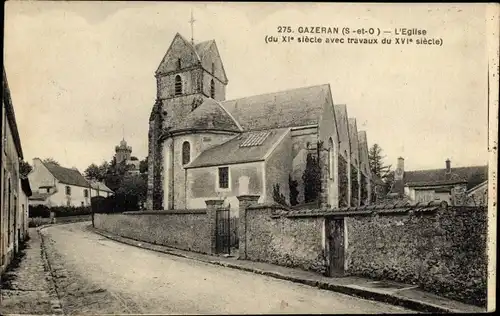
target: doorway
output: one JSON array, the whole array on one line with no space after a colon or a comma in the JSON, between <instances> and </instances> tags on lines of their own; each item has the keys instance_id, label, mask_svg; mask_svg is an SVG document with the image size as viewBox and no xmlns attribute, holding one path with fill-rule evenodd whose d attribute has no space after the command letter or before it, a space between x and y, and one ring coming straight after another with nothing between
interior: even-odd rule
<instances>
[{"instance_id":1,"label":"doorway","mask_svg":"<svg viewBox=\"0 0 500 316\"><path fill-rule=\"evenodd\" d=\"M345 243L344 222L344 218L333 218L326 221L326 226L328 248L329 270L329 276L344 276Z\"/></svg>"}]
</instances>

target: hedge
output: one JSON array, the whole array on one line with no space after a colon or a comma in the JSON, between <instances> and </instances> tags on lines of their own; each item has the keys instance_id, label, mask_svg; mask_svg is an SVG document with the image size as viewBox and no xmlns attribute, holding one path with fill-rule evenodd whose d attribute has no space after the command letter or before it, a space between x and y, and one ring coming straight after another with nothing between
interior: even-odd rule
<instances>
[{"instance_id":1,"label":"hedge","mask_svg":"<svg viewBox=\"0 0 500 316\"><path fill-rule=\"evenodd\" d=\"M50 207L43 205L38 205L34 206L29 206L29 217L32 218L38 217L45 218L49 218L52 211L55 217L60 217L77 216L93 214L92 213L91 207L87 206L88 207L74 207L60 206Z\"/></svg>"},{"instance_id":2,"label":"hedge","mask_svg":"<svg viewBox=\"0 0 500 316\"><path fill-rule=\"evenodd\" d=\"M120 213L128 211L138 211L139 209L138 197L136 195L117 194L105 198L100 196L91 198L91 202L92 208L94 213Z\"/></svg>"}]
</instances>

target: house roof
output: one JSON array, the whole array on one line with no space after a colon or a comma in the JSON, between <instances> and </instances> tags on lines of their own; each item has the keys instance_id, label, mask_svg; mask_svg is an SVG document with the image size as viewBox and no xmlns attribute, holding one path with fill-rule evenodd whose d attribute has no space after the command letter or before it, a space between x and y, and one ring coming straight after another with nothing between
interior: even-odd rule
<instances>
[{"instance_id":1,"label":"house roof","mask_svg":"<svg viewBox=\"0 0 500 316\"><path fill-rule=\"evenodd\" d=\"M23 159L23 155L21 143L16 121L15 117L14 108L12 102L11 96L6 74L5 67L3 67L3 88L2 101L3 105L2 105L5 110L6 117L10 127L14 142L15 147L18 154L19 158Z\"/></svg>"},{"instance_id":2,"label":"house roof","mask_svg":"<svg viewBox=\"0 0 500 316\"><path fill-rule=\"evenodd\" d=\"M62 183L66 184L79 186L84 187L88 187L89 183L77 169L66 168L57 165L53 163L43 163L47 169L51 172L54 177Z\"/></svg>"},{"instance_id":3,"label":"house roof","mask_svg":"<svg viewBox=\"0 0 500 316\"><path fill-rule=\"evenodd\" d=\"M265 160L267 154L271 152L275 147L283 138L289 130L287 127L257 132L245 132L237 136L225 143L209 149L203 152L185 168L194 168L241 163L260 161Z\"/></svg>"},{"instance_id":4,"label":"house roof","mask_svg":"<svg viewBox=\"0 0 500 316\"><path fill-rule=\"evenodd\" d=\"M274 128L280 128L318 124L325 104L329 100L331 92L329 84L318 85L259 95L232 100L222 102L222 106L232 115L245 131L258 130L262 130Z\"/></svg>"},{"instance_id":5,"label":"house roof","mask_svg":"<svg viewBox=\"0 0 500 316\"><path fill-rule=\"evenodd\" d=\"M472 166L470 167L465 167L451 168L451 174L447 174L445 169L437 169L413 171L404 172L403 178L406 185L415 187L443 185L449 185L466 181L468 190L480 184L488 179L488 166Z\"/></svg>"},{"instance_id":6,"label":"house roof","mask_svg":"<svg viewBox=\"0 0 500 316\"><path fill-rule=\"evenodd\" d=\"M239 132L241 130L237 123L233 118L222 106L218 101L211 99L205 99L203 103L187 115L185 119L174 127L171 131L190 130L222 130Z\"/></svg>"},{"instance_id":7,"label":"house roof","mask_svg":"<svg viewBox=\"0 0 500 316\"><path fill-rule=\"evenodd\" d=\"M32 195L32 191L30 185L29 179L27 177L23 177L22 179L21 177L21 187L23 191L28 197Z\"/></svg>"},{"instance_id":8,"label":"house roof","mask_svg":"<svg viewBox=\"0 0 500 316\"><path fill-rule=\"evenodd\" d=\"M98 190L104 191L107 192L113 193L113 191L103 183L101 182L91 182L91 188Z\"/></svg>"},{"instance_id":9,"label":"house roof","mask_svg":"<svg viewBox=\"0 0 500 316\"><path fill-rule=\"evenodd\" d=\"M54 194L54 192L50 193L41 192L35 191L36 192L32 192L32 194L29 198L29 200L40 201L45 201L50 195Z\"/></svg>"}]
</instances>

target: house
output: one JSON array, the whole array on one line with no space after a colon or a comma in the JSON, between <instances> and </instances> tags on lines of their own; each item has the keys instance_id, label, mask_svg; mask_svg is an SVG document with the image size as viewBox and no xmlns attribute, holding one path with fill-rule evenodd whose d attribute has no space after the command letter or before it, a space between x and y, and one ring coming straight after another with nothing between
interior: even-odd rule
<instances>
[{"instance_id":1,"label":"house","mask_svg":"<svg viewBox=\"0 0 500 316\"><path fill-rule=\"evenodd\" d=\"M342 117L338 118L337 107L333 101L330 86L326 84L281 91L226 101L225 94L228 80L215 40L193 44L177 33L156 72L157 86L157 98L150 117L148 167L148 190L146 208L151 209L170 209L205 208L205 199L223 199L237 216L238 196L248 194L259 195L261 203L274 202L276 196L282 196L287 204L301 204L316 200L324 206L338 207L340 197L347 204L351 204L351 157L355 163L353 172L358 174L359 162L368 163L364 156L361 160L358 155L365 152L366 143L360 143L355 125L351 127L352 138L350 138L346 105L341 107ZM369 188L370 172L364 172L366 187ZM311 192L310 188L315 185L321 186L321 193ZM321 179L313 179L315 170L319 170ZM359 202L359 191L355 192L354 204Z\"/></svg>"},{"instance_id":2,"label":"house","mask_svg":"<svg viewBox=\"0 0 500 316\"><path fill-rule=\"evenodd\" d=\"M26 199L30 194L30 188L28 180L20 177L19 165L23 158L23 153L10 92L5 69L3 67L3 84L1 122L1 142L0 198L0 273L3 273L8 265L11 261L20 244L27 236L27 221L26 212L27 208Z\"/></svg>"},{"instance_id":3,"label":"house","mask_svg":"<svg viewBox=\"0 0 500 316\"><path fill-rule=\"evenodd\" d=\"M114 193L112 190L103 183L98 181L92 181L90 182L92 190L91 191L91 197L101 196L102 197L108 197Z\"/></svg>"},{"instance_id":4,"label":"house","mask_svg":"<svg viewBox=\"0 0 500 316\"><path fill-rule=\"evenodd\" d=\"M58 206L70 206L75 207L90 206L91 190L91 185L76 168L66 168L53 163L47 163L38 158L33 158L33 169L28 175L33 192L33 196L30 199L30 205L37 205L42 204L49 207Z\"/></svg>"},{"instance_id":5,"label":"house","mask_svg":"<svg viewBox=\"0 0 500 316\"><path fill-rule=\"evenodd\" d=\"M466 204L466 196L481 192L481 188L487 188L488 170L488 166L476 166L452 168L451 161L447 158L444 168L440 169L409 171L404 171L404 159L400 157L394 174L395 180L390 195L395 196L405 196L412 201L421 202L440 201L444 201L450 204Z\"/></svg>"}]
</instances>

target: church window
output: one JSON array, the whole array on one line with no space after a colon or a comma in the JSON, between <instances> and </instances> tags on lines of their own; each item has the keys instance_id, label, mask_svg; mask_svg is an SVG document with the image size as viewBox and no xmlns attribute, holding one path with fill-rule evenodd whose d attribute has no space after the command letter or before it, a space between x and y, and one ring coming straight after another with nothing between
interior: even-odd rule
<instances>
[{"instance_id":1,"label":"church window","mask_svg":"<svg viewBox=\"0 0 500 316\"><path fill-rule=\"evenodd\" d=\"M334 179L334 145L332 140L330 137L329 142L329 152L328 150L329 156L328 160L329 166L329 177L330 179Z\"/></svg>"},{"instance_id":2,"label":"church window","mask_svg":"<svg viewBox=\"0 0 500 316\"><path fill-rule=\"evenodd\" d=\"M217 170L219 170L219 188L224 189L228 189L229 187L229 172L228 167L221 167Z\"/></svg>"},{"instance_id":3,"label":"church window","mask_svg":"<svg viewBox=\"0 0 500 316\"><path fill-rule=\"evenodd\" d=\"M215 72L215 65L216 64L212 63L212 74L216 73Z\"/></svg>"},{"instance_id":4,"label":"church window","mask_svg":"<svg viewBox=\"0 0 500 316\"><path fill-rule=\"evenodd\" d=\"M88 195L89 191L86 189L84 189L84 197L87 198L88 198L88 197L89 193Z\"/></svg>"},{"instance_id":5,"label":"church window","mask_svg":"<svg viewBox=\"0 0 500 316\"><path fill-rule=\"evenodd\" d=\"M177 61L177 68L180 69L181 69L181 61L180 57Z\"/></svg>"},{"instance_id":6,"label":"church window","mask_svg":"<svg viewBox=\"0 0 500 316\"><path fill-rule=\"evenodd\" d=\"M70 186L66 186L65 188L66 192L66 195L71 195L71 187Z\"/></svg>"},{"instance_id":7,"label":"church window","mask_svg":"<svg viewBox=\"0 0 500 316\"><path fill-rule=\"evenodd\" d=\"M187 141L186 140L183 144L182 149L182 163L185 164L186 164L190 162L190 143Z\"/></svg>"},{"instance_id":8,"label":"church window","mask_svg":"<svg viewBox=\"0 0 500 316\"><path fill-rule=\"evenodd\" d=\"M175 78L175 96L178 96L182 94L182 80L180 76L178 74Z\"/></svg>"},{"instance_id":9,"label":"church window","mask_svg":"<svg viewBox=\"0 0 500 316\"><path fill-rule=\"evenodd\" d=\"M210 91L210 95L213 100L215 97L215 84L213 78L211 81Z\"/></svg>"}]
</instances>

